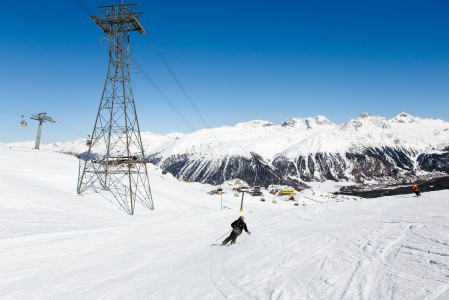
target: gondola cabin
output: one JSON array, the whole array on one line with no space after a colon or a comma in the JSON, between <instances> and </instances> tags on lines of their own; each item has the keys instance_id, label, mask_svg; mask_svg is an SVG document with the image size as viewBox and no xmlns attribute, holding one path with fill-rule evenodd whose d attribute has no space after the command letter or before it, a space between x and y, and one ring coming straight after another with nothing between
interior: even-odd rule
<instances>
[{"instance_id":1,"label":"gondola cabin","mask_svg":"<svg viewBox=\"0 0 449 300\"><path fill-rule=\"evenodd\" d=\"M24 118L23 114L21 117L22 117L21 123L20 123L22 127L26 127L27 125L27 124L24 119Z\"/></svg>"}]
</instances>

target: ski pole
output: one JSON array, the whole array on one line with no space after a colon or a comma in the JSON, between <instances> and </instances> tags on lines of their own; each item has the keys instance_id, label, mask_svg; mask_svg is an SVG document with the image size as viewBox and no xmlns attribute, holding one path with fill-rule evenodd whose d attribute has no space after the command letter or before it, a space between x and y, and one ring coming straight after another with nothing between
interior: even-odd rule
<instances>
[{"instance_id":1,"label":"ski pole","mask_svg":"<svg viewBox=\"0 0 449 300\"><path fill-rule=\"evenodd\" d=\"M217 241L232 231L232 229L230 230L224 234L215 241Z\"/></svg>"}]
</instances>

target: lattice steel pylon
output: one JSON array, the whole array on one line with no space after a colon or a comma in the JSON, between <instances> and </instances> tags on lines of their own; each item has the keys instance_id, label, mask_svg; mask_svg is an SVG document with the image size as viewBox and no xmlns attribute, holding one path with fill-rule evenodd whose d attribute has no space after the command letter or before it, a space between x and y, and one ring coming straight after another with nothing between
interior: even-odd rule
<instances>
[{"instance_id":1,"label":"lattice steel pylon","mask_svg":"<svg viewBox=\"0 0 449 300\"><path fill-rule=\"evenodd\" d=\"M130 42L129 38L130 32L136 31L141 34L146 34L138 19L141 13L134 11L135 4L119 4L108 6L100 6L99 8L103 13L102 17L92 16L93 21L102 29L107 36L109 43L108 51L109 55L109 64L105 83L93 131L88 146L88 152L80 158L77 192L80 194L89 189L97 190L101 189L109 191L121 207L129 214L134 214L136 201L150 209L154 209L147 168L147 159L144 152L133 94L131 85L129 68L130 58L129 50Z\"/></svg>"}]
</instances>

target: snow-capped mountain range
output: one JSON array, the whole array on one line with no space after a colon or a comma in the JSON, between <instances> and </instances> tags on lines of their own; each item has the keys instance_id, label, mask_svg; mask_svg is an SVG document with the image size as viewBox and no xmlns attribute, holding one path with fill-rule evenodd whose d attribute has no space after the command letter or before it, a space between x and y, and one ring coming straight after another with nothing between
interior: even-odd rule
<instances>
[{"instance_id":1,"label":"snow-capped mountain range","mask_svg":"<svg viewBox=\"0 0 449 300\"><path fill-rule=\"evenodd\" d=\"M230 179L239 178L253 185L284 184L298 184L302 182L329 180L363 182L367 181L398 180L431 172L449 173L449 123L438 119L424 119L403 112L390 119L365 113L340 125L336 125L323 116L289 119L278 125L268 121L258 120L210 129L204 129L188 134L174 133L164 136L143 131L142 136L146 154L151 162L170 172L177 177L194 181L218 184ZM41 147L55 151L80 155L88 151L84 140L76 140L71 142L46 145Z\"/></svg>"}]
</instances>

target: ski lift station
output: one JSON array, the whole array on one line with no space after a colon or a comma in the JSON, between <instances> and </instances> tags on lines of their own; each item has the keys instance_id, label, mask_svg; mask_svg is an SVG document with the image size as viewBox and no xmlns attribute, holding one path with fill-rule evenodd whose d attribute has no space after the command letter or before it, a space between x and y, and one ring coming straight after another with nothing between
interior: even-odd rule
<instances>
[{"instance_id":1,"label":"ski lift station","mask_svg":"<svg viewBox=\"0 0 449 300\"><path fill-rule=\"evenodd\" d=\"M276 185L270 185L268 188L269 193L275 195L292 195L296 193L296 191L293 187Z\"/></svg>"}]
</instances>

